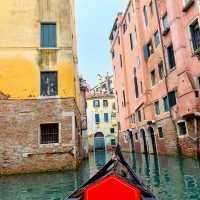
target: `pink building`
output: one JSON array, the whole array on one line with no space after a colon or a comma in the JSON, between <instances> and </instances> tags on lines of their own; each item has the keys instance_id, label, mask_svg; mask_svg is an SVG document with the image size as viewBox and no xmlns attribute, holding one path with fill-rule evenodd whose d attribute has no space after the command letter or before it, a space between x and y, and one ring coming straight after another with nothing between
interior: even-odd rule
<instances>
[{"instance_id":1,"label":"pink building","mask_svg":"<svg viewBox=\"0 0 200 200\"><path fill-rule=\"evenodd\" d=\"M119 13L116 19L110 35L112 57L115 94L118 107L119 134L120 142L125 150L133 149L137 152L165 154L175 154L180 152L186 155L197 155L200 150L200 65L199 56L200 58L200 2L196 0L130 0L125 13Z\"/></svg>"}]
</instances>

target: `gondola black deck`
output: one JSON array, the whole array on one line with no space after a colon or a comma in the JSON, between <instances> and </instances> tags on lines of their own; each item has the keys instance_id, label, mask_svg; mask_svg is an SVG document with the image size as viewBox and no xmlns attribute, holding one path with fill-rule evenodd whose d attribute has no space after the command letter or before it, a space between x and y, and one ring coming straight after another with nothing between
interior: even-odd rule
<instances>
[{"instance_id":1,"label":"gondola black deck","mask_svg":"<svg viewBox=\"0 0 200 200\"><path fill-rule=\"evenodd\" d=\"M128 195L123 197L123 200L138 200L136 199L145 200L156 200L156 197L148 190L147 190L145 186L135 173L130 167L124 159L120 149L120 148L119 144L116 149L115 156L98 172L81 187L70 195L69 197L64 200L93 200L103 199L116 200L120 199L120 195L118 199L117 197L116 199L117 193L120 194L121 190L115 190L111 186L112 190L110 191L109 192L109 198L105 197L105 191L100 192L98 192L102 194L96 194L97 198L95 199L94 198L95 194L94 196L95 191L93 189L93 198L88 198L88 193L89 189L95 186L97 188L101 184L106 181L104 180L109 178L107 177L116 177L120 183L120 181L125 183L121 185L127 185L129 189L130 190L134 191L133 194L132 198L128 198ZM130 197L130 191L128 191ZM139 198L137 194L137 192L139 194ZM111 178L110 180L112 179L114 182L114 179ZM112 197L110 199L110 196L114 196ZM135 197L134 195L135 192ZM113 191L113 195L112 194Z\"/></svg>"}]
</instances>

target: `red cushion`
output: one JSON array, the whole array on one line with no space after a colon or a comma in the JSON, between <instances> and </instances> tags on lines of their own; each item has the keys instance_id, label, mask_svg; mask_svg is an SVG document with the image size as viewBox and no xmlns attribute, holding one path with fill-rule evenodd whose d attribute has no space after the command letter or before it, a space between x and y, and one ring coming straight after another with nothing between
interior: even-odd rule
<instances>
[{"instance_id":1,"label":"red cushion","mask_svg":"<svg viewBox=\"0 0 200 200\"><path fill-rule=\"evenodd\" d=\"M84 200L140 200L140 195L141 197L140 190L134 187L123 180L115 176L112 175L100 180L86 188L84 192Z\"/></svg>"}]
</instances>

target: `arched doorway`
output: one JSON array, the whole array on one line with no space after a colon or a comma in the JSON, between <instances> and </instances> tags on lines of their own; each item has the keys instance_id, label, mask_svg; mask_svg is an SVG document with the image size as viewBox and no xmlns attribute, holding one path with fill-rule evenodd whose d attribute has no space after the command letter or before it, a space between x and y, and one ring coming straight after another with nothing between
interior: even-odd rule
<instances>
[{"instance_id":1,"label":"arched doorway","mask_svg":"<svg viewBox=\"0 0 200 200\"><path fill-rule=\"evenodd\" d=\"M95 132L94 139L94 150L105 150L105 143L104 134L101 132L97 132L96 134Z\"/></svg>"},{"instance_id":2,"label":"arched doorway","mask_svg":"<svg viewBox=\"0 0 200 200\"><path fill-rule=\"evenodd\" d=\"M143 144L143 149L145 154L149 153L148 152L148 149L147 144L146 135L144 129L141 129L140 132Z\"/></svg>"},{"instance_id":3,"label":"arched doorway","mask_svg":"<svg viewBox=\"0 0 200 200\"><path fill-rule=\"evenodd\" d=\"M149 126L148 131L150 135L152 146L152 148L153 152L151 153L157 154L156 140L154 132L154 130L151 126L150 128Z\"/></svg>"}]
</instances>

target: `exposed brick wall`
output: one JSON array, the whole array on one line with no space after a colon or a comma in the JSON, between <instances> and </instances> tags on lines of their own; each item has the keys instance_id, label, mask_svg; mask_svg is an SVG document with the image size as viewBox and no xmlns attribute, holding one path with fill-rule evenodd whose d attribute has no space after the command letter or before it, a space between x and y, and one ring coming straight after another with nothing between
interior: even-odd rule
<instances>
[{"instance_id":1,"label":"exposed brick wall","mask_svg":"<svg viewBox=\"0 0 200 200\"><path fill-rule=\"evenodd\" d=\"M80 130L80 114L76 106L76 104L73 98L69 99L54 99L32 100L0 100L0 138L1 136L0 145L0 174L10 173L16 173L33 172L53 170L58 170L75 168L77 165L81 156L80 145L80 136L78 131ZM40 136L39 132L41 123L56 123L60 123L61 129L61 140L59 145L40 145L39 140ZM70 115L74 113L76 117L77 125L74 131L74 137L73 134L73 124L72 122L74 118ZM74 139L76 140L76 156L73 155ZM67 152L71 150L71 154Z\"/></svg>"}]
</instances>

